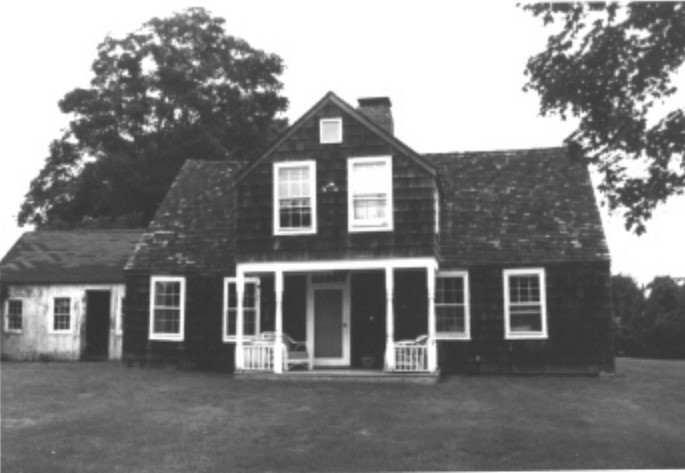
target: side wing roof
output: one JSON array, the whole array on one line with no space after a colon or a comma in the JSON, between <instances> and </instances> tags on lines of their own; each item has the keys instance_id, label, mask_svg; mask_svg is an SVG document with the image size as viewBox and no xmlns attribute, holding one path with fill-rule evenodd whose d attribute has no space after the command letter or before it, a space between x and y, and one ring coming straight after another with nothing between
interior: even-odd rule
<instances>
[{"instance_id":1,"label":"side wing roof","mask_svg":"<svg viewBox=\"0 0 685 473\"><path fill-rule=\"evenodd\" d=\"M239 163L189 160L185 163L127 264L126 270L151 270L158 273L177 274L215 272L223 272L232 267L234 250L233 233L233 193L230 186Z\"/></svg>"},{"instance_id":2,"label":"side wing roof","mask_svg":"<svg viewBox=\"0 0 685 473\"><path fill-rule=\"evenodd\" d=\"M123 269L136 244L142 235L143 230L76 230L74 231L36 231L24 233L10 250L0 263L0 281L5 284L9 283L22 284L109 283L124 283Z\"/></svg>"},{"instance_id":3,"label":"side wing roof","mask_svg":"<svg viewBox=\"0 0 685 473\"><path fill-rule=\"evenodd\" d=\"M478 264L535 264L569 261L609 261L609 253L588 170L582 162L571 160L565 148L549 148L528 150L435 154L425 155L439 170L442 193L441 228L441 254L444 264L454 267Z\"/></svg>"}]
</instances>

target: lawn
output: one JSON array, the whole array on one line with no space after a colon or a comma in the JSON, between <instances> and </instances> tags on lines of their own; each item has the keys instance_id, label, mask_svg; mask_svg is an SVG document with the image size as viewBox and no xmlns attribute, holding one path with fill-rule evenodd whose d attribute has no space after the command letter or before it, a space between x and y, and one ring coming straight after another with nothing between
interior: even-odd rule
<instances>
[{"instance_id":1,"label":"lawn","mask_svg":"<svg viewBox=\"0 0 685 473\"><path fill-rule=\"evenodd\" d=\"M685 467L685 362L618 359L618 374L611 377L451 377L434 386L373 384L285 382L233 380L230 375L151 368L127 368L117 363L2 363L2 441L1 464L3 472L162 472L447 470L625 469Z\"/></svg>"}]
</instances>

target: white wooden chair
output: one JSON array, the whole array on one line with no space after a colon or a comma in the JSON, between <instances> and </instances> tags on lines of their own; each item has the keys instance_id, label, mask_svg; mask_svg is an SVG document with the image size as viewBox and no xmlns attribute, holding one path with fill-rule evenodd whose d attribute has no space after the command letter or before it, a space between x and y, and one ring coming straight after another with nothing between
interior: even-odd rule
<instances>
[{"instance_id":1,"label":"white wooden chair","mask_svg":"<svg viewBox=\"0 0 685 473\"><path fill-rule=\"evenodd\" d=\"M308 354L306 342L295 340L287 334L283 332L282 337L285 348L283 364L286 371L296 366L310 368L309 354ZM276 333L272 331L268 331L266 332L262 332L259 337L260 341L271 343L276 343Z\"/></svg>"}]
</instances>

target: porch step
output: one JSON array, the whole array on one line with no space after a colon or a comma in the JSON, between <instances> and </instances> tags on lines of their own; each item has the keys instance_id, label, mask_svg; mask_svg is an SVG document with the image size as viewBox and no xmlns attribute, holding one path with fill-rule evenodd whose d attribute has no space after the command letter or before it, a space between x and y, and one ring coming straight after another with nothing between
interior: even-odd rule
<instances>
[{"instance_id":1,"label":"porch step","mask_svg":"<svg viewBox=\"0 0 685 473\"><path fill-rule=\"evenodd\" d=\"M234 379L249 380L259 380L317 382L355 382L378 383L400 383L433 384L437 383L440 377L440 372L430 373L408 373L386 372L378 370L334 370L302 370L290 371L279 374L271 372L238 372L234 373Z\"/></svg>"}]
</instances>

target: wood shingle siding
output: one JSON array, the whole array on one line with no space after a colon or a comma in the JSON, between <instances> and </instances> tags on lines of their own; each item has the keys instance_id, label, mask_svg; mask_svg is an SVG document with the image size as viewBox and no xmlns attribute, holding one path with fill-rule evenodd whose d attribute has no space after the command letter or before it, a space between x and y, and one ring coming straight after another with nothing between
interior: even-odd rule
<instances>
[{"instance_id":1,"label":"wood shingle siding","mask_svg":"<svg viewBox=\"0 0 685 473\"><path fill-rule=\"evenodd\" d=\"M237 184L237 226L242 230L236 234L236 261L255 261L429 256L436 256L434 228L433 197L436 184L433 177L408 157L389 145L357 120L334 105L325 107L302 126ZM348 157L392 156L395 231L348 233L348 188L347 175ZM273 236L273 162L315 160L317 164L316 189L317 197L318 227L315 235ZM339 144L319 144L319 118L343 116L343 142Z\"/></svg>"}]
</instances>

